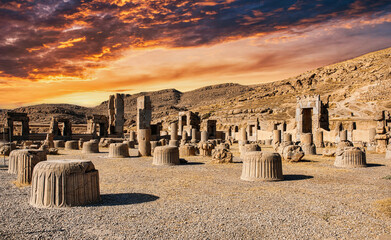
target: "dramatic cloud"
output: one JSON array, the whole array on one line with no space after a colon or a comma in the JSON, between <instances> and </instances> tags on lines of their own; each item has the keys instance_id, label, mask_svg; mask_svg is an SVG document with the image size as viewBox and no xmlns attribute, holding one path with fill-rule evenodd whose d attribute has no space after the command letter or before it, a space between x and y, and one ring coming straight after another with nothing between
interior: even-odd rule
<instances>
[{"instance_id":1,"label":"dramatic cloud","mask_svg":"<svg viewBox=\"0 0 391 240\"><path fill-rule=\"evenodd\" d=\"M89 91L113 91L117 89L131 89L142 84L153 84L160 87L169 87L170 82L177 81L175 85L184 86L184 82L204 79L207 84L218 83L209 78L246 83L277 80L310 68L385 47L391 31L391 1L349 0L336 1L322 0L312 1L296 0L282 1L218 0L214 1L178 0L153 0L149 1L133 0L94 0L34 1L20 0L16 1L1 1L0 9L0 93L6 94L10 90L20 91L27 86L40 92L33 94L23 102L42 101L51 97ZM335 53L327 50L327 46L338 48ZM365 40L371 40L368 44L356 49ZM4 105L20 104L13 100Z\"/></svg>"}]
</instances>

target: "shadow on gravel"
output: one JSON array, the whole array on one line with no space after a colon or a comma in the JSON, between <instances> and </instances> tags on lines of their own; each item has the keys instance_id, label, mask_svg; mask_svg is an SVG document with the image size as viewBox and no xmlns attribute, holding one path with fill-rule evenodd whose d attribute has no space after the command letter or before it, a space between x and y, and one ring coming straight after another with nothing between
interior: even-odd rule
<instances>
[{"instance_id":1,"label":"shadow on gravel","mask_svg":"<svg viewBox=\"0 0 391 240\"><path fill-rule=\"evenodd\" d=\"M367 167L375 167L386 166L382 164L369 163L367 163Z\"/></svg>"},{"instance_id":2,"label":"shadow on gravel","mask_svg":"<svg viewBox=\"0 0 391 240\"><path fill-rule=\"evenodd\" d=\"M206 163L201 162L188 162L182 165L202 165Z\"/></svg>"},{"instance_id":3,"label":"shadow on gravel","mask_svg":"<svg viewBox=\"0 0 391 240\"><path fill-rule=\"evenodd\" d=\"M99 206L112 206L125 205L138 204L148 202L155 201L160 198L159 197L154 195L139 193L121 193L117 194L105 194L101 195L102 203L96 205Z\"/></svg>"},{"instance_id":4,"label":"shadow on gravel","mask_svg":"<svg viewBox=\"0 0 391 240\"><path fill-rule=\"evenodd\" d=\"M289 181L302 180L309 179L313 178L313 176L305 175L296 175L292 174L294 175L284 175L284 181Z\"/></svg>"},{"instance_id":5,"label":"shadow on gravel","mask_svg":"<svg viewBox=\"0 0 391 240\"><path fill-rule=\"evenodd\" d=\"M315 162L313 163L318 162L319 162L319 161L304 159L302 159L298 162Z\"/></svg>"}]
</instances>

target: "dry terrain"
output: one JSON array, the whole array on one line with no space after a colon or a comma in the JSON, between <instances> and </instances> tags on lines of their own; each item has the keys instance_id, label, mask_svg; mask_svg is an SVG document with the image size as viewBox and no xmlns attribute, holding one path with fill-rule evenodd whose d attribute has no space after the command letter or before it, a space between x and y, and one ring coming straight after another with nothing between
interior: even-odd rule
<instances>
[{"instance_id":1,"label":"dry terrain","mask_svg":"<svg viewBox=\"0 0 391 240\"><path fill-rule=\"evenodd\" d=\"M186 92L181 92L175 89L168 89L152 92L143 92L125 96L125 113L126 125L134 125L136 117L136 98L143 95L151 96L154 122L176 119L179 111L191 110L200 112L206 118L221 119L226 116L231 116L247 117L249 112L256 114L259 119L264 120L272 119L281 120L286 120L294 117L297 96L319 94L324 102L329 102L329 114L331 119L372 119L375 112L381 110L391 110L391 101L388 96L391 89L391 48L370 53L353 59L312 70L291 78L279 81L248 86L231 83L209 86ZM66 104L43 104L18 108L13 111L28 113L32 122L49 123L51 116L69 116L74 123L86 123L85 114L97 113L107 115L107 100L96 107L90 108ZM0 121L4 116L4 111L0 111Z\"/></svg>"},{"instance_id":2,"label":"dry terrain","mask_svg":"<svg viewBox=\"0 0 391 240\"><path fill-rule=\"evenodd\" d=\"M116 159L107 158L107 149L103 149L99 154L82 155L80 151L69 151L59 150L61 155L49 156L49 160L56 159L91 159L99 171L102 203L98 205L63 209L37 209L30 206L28 200L30 187L18 187L13 183L17 176L8 174L4 166L0 171L0 239L245 239L375 239L380 235L391 234L391 162L384 159L384 154L367 154L368 168L354 169L338 169L333 166L333 159L319 156L307 157L301 163L283 163L284 181L276 182L248 182L240 180L242 164L237 160L231 164L211 164L209 158L195 157L188 158L189 164L170 167L153 166L151 157ZM237 157L237 148L232 150ZM272 150L264 147L264 151Z\"/></svg>"}]
</instances>

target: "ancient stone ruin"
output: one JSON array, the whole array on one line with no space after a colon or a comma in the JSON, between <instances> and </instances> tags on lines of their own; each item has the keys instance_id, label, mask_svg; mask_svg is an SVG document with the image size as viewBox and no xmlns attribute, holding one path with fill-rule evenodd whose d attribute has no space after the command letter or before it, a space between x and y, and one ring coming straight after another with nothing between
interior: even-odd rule
<instances>
[{"instance_id":1,"label":"ancient stone ruin","mask_svg":"<svg viewBox=\"0 0 391 240\"><path fill-rule=\"evenodd\" d=\"M320 99L320 95L315 95L313 96L309 96L297 97L296 118L297 130L296 137L299 142L301 135L305 133L309 133L313 134L320 129L324 129L329 130L329 120L328 115L327 104L323 104L323 103Z\"/></svg>"},{"instance_id":2,"label":"ancient stone ruin","mask_svg":"<svg viewBox=\"0 0 391 240\"><path fill-rule=\"evenodd\" d=\"M78 206L96 203L100 201L99 179L99 175L91 161L81 160L57 160L45 161L38 163L35 167L32 178L32 182L30 204L35 207L46 208L56 208L63 207Z\"/></svg>"},{"instance_id":3,"label":"ancient stone ruin","mask_svg":"<svg viewBox=\"0 0 391 240\"><path fill-rule=\"evenodd\" d=\"M179 156L179 152L178 147L172 146L159 146L161 147L156 147L154 153L152 165L176 165L180 164Z\"/></svg>"},{"instance_id":4,"label":"ancient stone ruin","mask_svg":"<svg viewBox=\"0 0 391 240\"><path fill-rule=\"evenodd\" d=\"M108 112L109 134L121 136L123 135L124 123L125 123L124 114L124 94L120 94L116 93L118 94L112 95L109 98L108 108Z\"/></svg>"},{"instance_id":5,"label":"ancient stone ruin","mask_svg":"<svg viewBox=\"0 0 391 240\"><path fill-rule=\"evenodd\" d=\"M137 127L138 135L137 133L138 141L138 146L139 152L141 156L150 156L151 154L151 147L150 143L151 135L151 130L150 126L152 110L150 98L149 96L140 96L142 97L137 98Z\"/></svg>"},{"instance_id":6,"label":"ancient stone ruin","mask_svg":"<svg viewBox=\"0 0 391 240\"><path fill-rule=\"evenodd\" d=\"M282 163L281 156L277 153L269 153L258 151L252 151L246 153L243 163L241 179L247 181L276 181L283 180L282 167Z\"/></svg>"}]
</instances>

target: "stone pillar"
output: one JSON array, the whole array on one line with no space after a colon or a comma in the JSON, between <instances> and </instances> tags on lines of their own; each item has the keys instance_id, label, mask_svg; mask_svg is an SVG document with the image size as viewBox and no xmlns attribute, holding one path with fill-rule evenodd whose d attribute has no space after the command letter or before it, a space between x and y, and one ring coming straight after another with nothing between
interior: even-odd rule
<instances>
[{"instance_id":1,"label":"stone pillar","mask_svg":"<svg viewBox=\"0 0 391 240\"><path fill-rule=\"evenodd\" d=\"M201 141L199 142L207 142L208 140L208 132L206 131L202 131L201 134Z\"/></svg>"},{"instance_id":2,"label":"stone pillar","mask_svg":"<svg viewBox=\"0 0 391 240\"><path fill-rule=\"evenodd\" d=\"M114 125L115 133L121 135L122 137L123 133L123 130L125 121L124 116L124 94L117 94L119 93L115 94L115 99L114 103L115 109L115 118Z\"/></svg>"},{"instance_id":3,"label":"stone pillar","mask_svg":"<svg viewBox=\"0 0 391 240\"><path fill-rule=\"evenodd\" d=\"M137 128L138 134L137 139L138 137L138 144L139 152L141 156L151 156L151 147L150 143L151 135L151 128L150 124L151 120L151 104L150 97L148 96L142 96L137 98Z\"/></svg>"},{"instance_id":4,"label":"stone pillar","mask_svg":"<svg viewBox=\"0 0 391 240\"><path fill-rule=\"evenodd\" d=\"M46 140L45 141L49 148L54 148L53 134L49 133L48 133L46 137Z\"/></svg>"},{"instance_id":5,"label":"stone pillar","mask_svg":"<svg viewBox=\"0 0 391 240\"><path fill-rule=\"evenodd\" d=\"M340 138L340 142L345 141L349 140L348 139L348 137L347 130L344 130L339 133Z\"/></svg>"},{"instance_id":6,"label":"stone pillar","mask_svg":"<svg viewBox=\"0 0 391 240\"><path fill-rule=\"evenodd\" d=\"M292 143L292 134L288 133L284 133L283 139L283 143L284 142Z\"/></svg>"},{"instance_id":7,"label":"stone pillar","mask_svg":"<svg viewBox=\"0 0 391 240\"><path fill-rule=\"evenodd\" d=\"M131 141L135 142L136 140L136 136L134 135L136 135L134 131L130 131L129 136L129 141Z\"/></svg>"},{"instance_id":8,"label":"stone pillar","mask_svg":"<svg viewBox=\"0 0 391 240\"><path fill-rule=\"evenodd\" d=\"M109 125L108 132L109 134L113 134L115 130L114 128L115 114L114 97L115 99L114 95L110 95L109 97L108 106Z\"/></svg>"},{"instance_id":9,"label":"stone pillar","mask_svg":"<svg viewBox=\"0 0 391 240\"><path fill-rule=\"evenodd\" d=\"M28 120L22 121L22 136L25 137L24 139L28 140L29 132L29 120L27 119Z\"/></svg>"},{"instance_id":10,"label":"stone pillar","mask_svg":"<svg viewBox=\"0 0 391 240\"><path fill-rule=\"evenodd\" d=\"M178 126L176 122L175 123L171 123L171 140L178 140Z\"/></svg>"},{"instance_id":11,"label":"stone pillar","mask_svg":"<svg viewBox=\"0 0 391 240\"><path fill-rule=\"evenodd\" d=\"M184 132L183 127L183 123L182 116L179 116L178 123L179 135L182 136L183 134L183 130Z\"/></svg>"},{"instance_id":12,"label":"stone pillar","mask_svg":"<svg viewBox=\"0 0 391 240\"><path fill-rule=\"evenodd\" d=\"M65 144L65 150L77 150L79 149L79 145L78 141L74 140L69 140L71 141L66 141Z\"/></svg>"},{"instance_id":13,"label":"stone pillar","mask_svg":"<svg viewBox=\"0 0 391 240\"><path fill-rule=\"evenodd\" d=\"M151 156L151 150L150 137L150 133L151 135L150 129L139 129L138 134L138 149L141 156Z\"/></svg>"},{"instance_id":14,"label":"stone pillar","mask_svg":"<svg viewBox=\"0 0 391 240\"><path fill-rule=\"evenodd\" d=\"M188 134L187 131L184 130L182 133L182 140L186 140L187 142L188 138Z\"/></svg>"},{"instance_id":15,"label":"stone pillar","mask_svg":"<svg viewBox=\"0 0 391 240\"><path fill-rule=\"evenodd\" d=\"M197 141L197 129L196 128L192 128L191 131L191 143L196 143Z\"/></svg>"},{"instance_id":16,"label":"stone pillar","mask_svg":"<svg viewBox=\"0 0 391 240\"><path fill-rule=\"evenodd\" d=\"M152 114L152 110L150 97L148 96L142 96L137 98L137 130L142 129L150 129L150 125Z\"/></svg>"},{"instance_id":17,"label":"stone pillar","mask_svg":"<svg viewBox=\"0 0 391 240\"><path fill-rule=\"evenodd\" d=\"M301 134L301 145L303 150L306 156L307 155L316 155L316 147L314 143L313 145L313 135L310 133L303 133L305 134Z\"/></svg>"},{"instance_id":18,"label":"stone pillar","mask_svg":"<svg viewBox=\"0 0 391 240\"><path fill-rule=\"evenodd\" d=\"M317 148L322 148L324 147L323 132L324 131L318 130L315 133L315 144Z\"/></svg>"},{"instance_id":19,"label":"stone pillar","mask_svg":"<svg viewBox=\"0 0 391 240\"><path fill-rule=\"evenodd\" d=\"M240 131L239 142L239 146L241 146L247 143L247 135L246 128L241 128Z\"/></svg>"},{"instance_id":20,"label":"stone pillar","mask_svg":"<svg viewBox=\"0 0 391 240\"><path fill-rule=\"evenodd\" d=\"M282 142L281 139L281 130L273 130L273 144L274 146L280 144Z\"/></svg>"}]
</instances>

